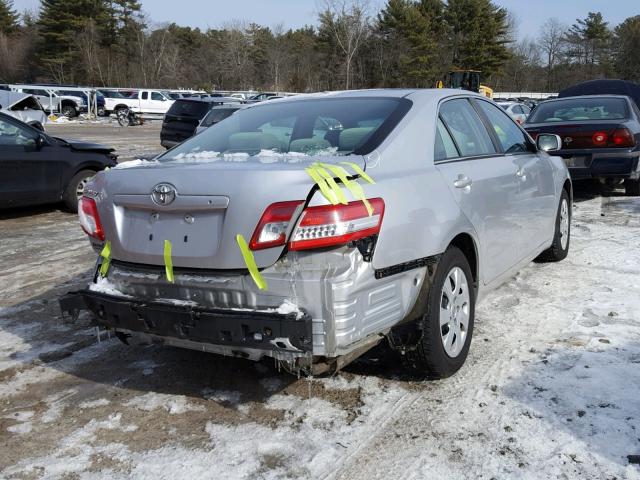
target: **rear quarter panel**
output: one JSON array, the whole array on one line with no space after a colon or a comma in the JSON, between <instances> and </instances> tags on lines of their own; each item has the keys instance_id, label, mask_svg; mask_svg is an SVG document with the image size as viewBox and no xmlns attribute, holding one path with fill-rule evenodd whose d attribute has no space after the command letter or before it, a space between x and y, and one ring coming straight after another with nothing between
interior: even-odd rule
<instances>
[{"instance_id":1,"label":"rear quarter panel","mask_svg":"<svg viewBox=\"0 0 640 480\"><path fill-rule=\"evenodd\" d=\"M375 152L368 156L367 171L377 184L363 186L368 197L382 197L385 202L385 213L373 260L374 268L379 269L442 253L457 234L465 232L476 238L471 224L461 212L450 192L435 167L433 160L436 115L439 98L423 99L420 94L408 96L415 104L400 123Z\"/></svg>"}]
</instances>

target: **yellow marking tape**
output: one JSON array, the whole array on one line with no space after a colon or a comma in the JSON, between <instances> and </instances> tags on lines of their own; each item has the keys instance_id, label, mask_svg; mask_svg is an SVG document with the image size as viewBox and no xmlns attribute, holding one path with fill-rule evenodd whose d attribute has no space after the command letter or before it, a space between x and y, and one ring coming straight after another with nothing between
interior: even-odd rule
<instances>
[{"instance_id":1,"label":"yellow marking tape","mask_svg":"<svg viewBox=\"0 0 640 480\"><path fill-rule=\"evenodd\" d=\"M267 284L265 280L262 276L259 271L253 255L249 249L247 243L245 239L241 234L236 234L236 240L250 274L255 283L260 290L267 290Z\"/></svg>"},{"instance_id":2,"label":"yellow marking tape","mask_svg":"<svg viewBox=\"0 0 640 480\"><path fill-rule=\"evenodd\" d=\"M111 257L111 244L109 240L107 240L100 254L103 259L102 263L99 270L100 277L106 277L109 269Z\"/></svg>"},{"instance_id":3,"label":"yellow marking tape","mask_svg":"<svg viewBox=\"0 0 640 480\"><path fill-rule=\"evenodd\" d=\"M164 240L164 258L166 277L169 282L174 283L174 277L172 259L172 243L168 240Z\"/></svg>"},{"instance_id":4,"label":"yellow marking tape","mask_svg":"<svg viewBox=\"0 0 640 480\"><path fill-rule=\"evenodd\" d=\"M363 188L355 181L351 181L347 179L348 174L344 168L338 166L327 164L318 164L322 167L326 168L335 174L348 189L356 200L361 200L364 204L370 217L373 212L373 208L365 195Z\"/></svg>"},{"instance_id":5,"label":"yellow marking tape","mask_svg":"<svg viewBox=\"0 0 640 480\"><path fill-rule=\"evenodd\" d=\"M325 165L320 163L316 163L312 165L313 169L315 166L315 171L322 176L332 190L335 194L337 198L339 203L346 205L348 204L346 197L339 186L334 179L334 177L323 168Z\"/></svg>"},{"instance_id":6,"label":"yellow marking tape","mask_svg":"<svg viewBox=\"0 0 640 480\"><path fill-rule=\"evenodd\" d=\"M312 166L304 169L307 173L314 181L319 187L321 192L326 199L333 205L340 203L335 192L320 174L314 166Z\"/></svg>"},{"instance_id":7,"label":"yellow marking tape","mask_svg":"<svg viewBox=\"0 0 640 480\"><path fill-rule=\"evenodd\" d=\"M341 164L349 166L362 178L366 181L371 184L374 184L375 182L369 175L365 173L363 169L358 165L356 163L350 162L341 162Z\"/></svg>"}]
</instances>

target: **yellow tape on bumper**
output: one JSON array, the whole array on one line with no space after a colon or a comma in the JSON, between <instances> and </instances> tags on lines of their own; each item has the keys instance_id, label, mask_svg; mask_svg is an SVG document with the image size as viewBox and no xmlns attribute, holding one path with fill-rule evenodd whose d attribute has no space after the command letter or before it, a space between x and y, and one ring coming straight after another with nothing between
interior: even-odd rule
<instances>
[{"instance_id":1,"label":"yellow tape on bumper","mask_svg":"<svg viewBox=\"0 0 640 480\"><path fill-rule=\"evenodd\" d=\"M253 255L249 249L246 241L241 234L236 234L236 240L250 274L255 283L260 290L265 290L268 288L265 280L262 276L259 271Z\"/></svg>"},{"instance_id":2,"label":"yellow tape on bumper","mask_svg":"<svg viewBox=\"0 0 640 480\"><path fill-rule=\"evenodd\" d=\"M164 258L166 277L169 282L174 283L174 277L172 259L172 243L168 240L164 240Z\"/></svg>"},{"instance_id":3,"label":"yellow tape on bumper","mask_svg":"<svg viewBox=\"0 0 640 480\"><path fill-rule=\"evenodd\" d=\"M110 266L111 256L111 244L109 240L107 240L100 254L103 259L99 271L100 277L106 277Z\"/></svg>"}]
</instances>

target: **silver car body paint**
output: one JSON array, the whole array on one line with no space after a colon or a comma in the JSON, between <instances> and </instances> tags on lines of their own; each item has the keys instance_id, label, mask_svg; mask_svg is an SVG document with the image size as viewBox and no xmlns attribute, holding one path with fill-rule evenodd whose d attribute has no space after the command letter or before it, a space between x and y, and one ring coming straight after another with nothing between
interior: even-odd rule
<instances>
[{"instance_id":1,"label":"silver car body paint","mask_svg":"<svg viewBox=\"0 0 640 480\"><path fill-rule=\"evenodd\" d=\"M249 240L265 208L274 202L307 199L313 183L304 170L315 157L263 162L258 155L241 162L222 159L189 163L152 161L99 173L87 190L94 192L107 239L111 241L112 259L126 263L112 265L108 278L117 290L134 298L188 301L207 307L259 310L279 307L286 299L308 311L313 320L313 355L332 357L347 354L372 338L379 338L410 313L427 274L425 266L377 279L375 271L442 254L457 235L466 234L473 240L478 255L478 299L551 245L561 190L570 177L562 160L542 152L434 163L434 142L439 104L449 99L481 96L457 90L433 90L376 90L324 93L310 97L407 97L414 105L375 151L366 156L321 157L322 162L350 161L358 163L377 183L363 184L367 197L385 199L385 213L372 261L365 262L358 249L345 246L326 251L284 252L283 246L253 252L269 288L260 292L249 275L235 239L238 232ZM155 273L141 273L127 263L149 268L163 266L163 240L172 241L174 268L197 269L195 273L176 274L176 284L167 283L158 268ZM153 202L151 193L157 185L166 183L175 187L175 200L163 207ZM258 359L261 355L295 359L296 352L244 349L250 358ZM453 183L464 176L474 180L470 188L456 188ZM310 200L310 206L328 204L318 191ZM228 347L208 345L208 352L229 353ZM306 95L265 103L305 101ZM172 339L173 344L192 347L189 341Z\"/></svg>"}]
</instances>

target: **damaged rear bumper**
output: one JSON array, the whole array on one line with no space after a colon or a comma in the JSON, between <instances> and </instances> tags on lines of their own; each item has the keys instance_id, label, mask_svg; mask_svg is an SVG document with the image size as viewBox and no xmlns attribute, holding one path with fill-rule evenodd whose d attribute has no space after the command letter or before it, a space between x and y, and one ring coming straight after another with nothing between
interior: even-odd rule
<instances>
[{"instance_id":1,"label":"damaged rear bumper","mask_svg":"<svg viewBox=\"0 0 640 480\"><path fill-rule=\"evenodd\" d=\"M167 342L177 345L181 342L214 345L229 349L232 355L250 357L250 349L284 353L291 357L309 356L312 350L312 318L303 310L290 313L281 313L271 310L250 310L205 308L167 304L158 302L143 302L87 290L68 293L60 299L60 307L63 313L75 315L81 310L89 310L95 315L95 324L124 334L137 333L146 335L153 339L166 338L175 340Z\"/></svg>"}]
</instances>

